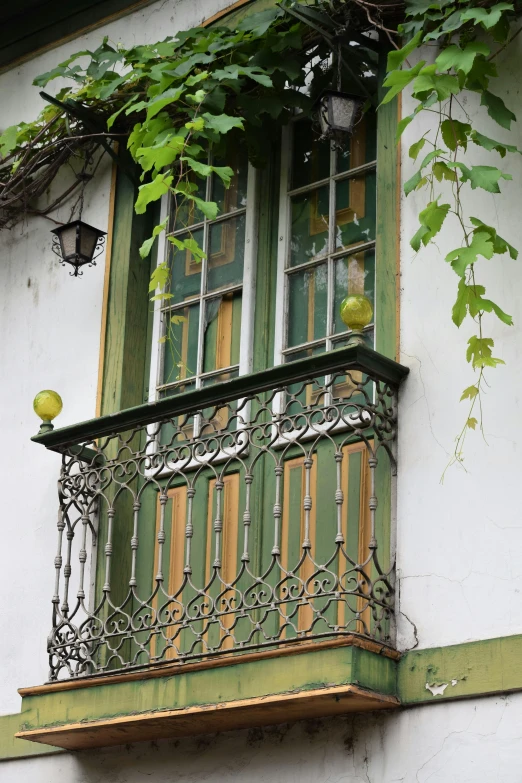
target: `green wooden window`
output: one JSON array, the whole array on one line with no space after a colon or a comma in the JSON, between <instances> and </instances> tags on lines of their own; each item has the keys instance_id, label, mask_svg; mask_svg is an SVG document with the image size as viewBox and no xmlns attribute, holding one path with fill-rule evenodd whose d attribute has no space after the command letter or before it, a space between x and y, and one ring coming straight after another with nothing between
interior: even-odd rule
<instances>
[{"instance_id":1,"label":"green wooden window","mask_svg":"<svg viewBox=\"0 0 522 783\"><path fill-rule=\"evenodd\" d=\"M202 261L187 250L178 250L169 243L160 254L159 262L167 258L171 271L170 298L157 306L152 351L153 373L151 387L156 398L185 391L231 378L251 370L251 305L253 282L255 242L255 170L249 165L244 147L234 146L223 161L213 160L214 164L232 166L234 173L230 187L225 189L220 179L215 175L207 180L198 180L198 197L218 203L219 211L216 220L209 220L196 208L183 206L178 209L176 202L163 207L171 212L171 232L181 239L192 238L205 253Z\"/></svg>"},{"instance_id":2,"label":"green wooden window","mask_svg":"<svg viewBox=\"0 0 522 783\"><path fill-rule=\"evenodd\" d=\"M287 361L338 347L346 343L347 329L340 317L340 305L344 297L351 293L364 294L374 303L375 295L376 181L376 119L373 111L363 115L342 147L321 139L310 120L297 118L285 131L283 137L280 189L278 272L278 314L276 318L275 362ZM369 344L373 346L373 325L369 325L367 337Z\"/></svg>"}]
</instances>

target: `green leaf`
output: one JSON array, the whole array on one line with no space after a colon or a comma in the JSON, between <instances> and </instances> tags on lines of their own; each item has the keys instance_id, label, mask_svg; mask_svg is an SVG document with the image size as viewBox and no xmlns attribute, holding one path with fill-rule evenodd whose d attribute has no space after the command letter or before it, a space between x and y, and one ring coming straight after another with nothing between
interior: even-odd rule
<instances>
[{"instance_id":1,"label":"green leaf","mask_svg":"<svg viewBox=\"0 0 522 783\"><path fill-rule=\"evenodd\" d=\"M262 37L273 23L284 15L284 11L278 7L270 9L253 14L247 16L237 24L237 29L242 31L249 32L255 37Z\"/></svg>"},{"instance_id":2,"label":"green leaf","mask_svg":"<svg viewBox=\"0 0 522 783\"><path fill-rule=\"evenodd\" d=\"M416 161L417 156L426 143L426 140L423 136L422 138L410 146L409 153L409 157Z\"/></svg>"},{"instance_id":3,"label":"green leaf","mask_svg":"<svg viewBox=\"0 0 522 783\"><path fill-rule=\"evenodd\" d=\"M214 220L217 216L219 210L218 205L214 202L208 202L195 196L191 196L192 199L196 205L205 216L209 220Z\"/></svg>"},{"instance_id":4,"label":"green leaf","mask_svg":"<svg viewBox=\"0 0 522 783\"><path fill-rule=\"evenodd\" d=\"M180 159L186 161L191 169L196 173L203 177L208 177L212 172L212 166L209 165L200 161L198 161L190 157L185 156Z\"/></svg>"},{"instance_id":5,"label":"green leaf","mask_svg":"<svg viewBox=\"0 0 522 783\"><path fill-rule=\"evenodd\" d=\"M472 318L476 318L482 312L494 313L501 321L507 325L513 325L512 317L506 313L495 303L488 299L484 298L485 288L480 285L467 285L463 277L459 282L457 299L453 308L452 315L452 319L459 328L468 312Z\"/></svg>"},{"instance_id":6,"label":"green leaf","mask_svg":"<svg viewBox=\"0 0 522 783\"><path fill-rule=\"evenodd\" d=\"M170 275L170 271L168 266L165 261L157 266L152 272L149 284L149 292L153 292L158 288L163 289L167 285Z\"/></svg>"},{"instance_id":7,"label":"green leaf","mask_svg":"<svg viewBox=\"0 0 522 783\"><path fill-rule=\"evenodd\" d=\"M487 259L491 259L494 254L494 247L490 236L487 232L479 231L473 234L471 242L469 246L461 247L451 251L447 254L445 260L450 263L455 272L461 277L464 277L467 267L476 262L479 255Z\"/></svg>"},{"instance_id":8,"label":"green leaf","mask_svg":"<svg viewBox=\"0 0 522 783\"><path fill-rule=\"evenodd\" d=\"M474 41L465 45L463 49L454 44L444 48L435 61L438 69L442 71L451 70L460 71L467 75L472 68L477 55L489 56L490 52L490 48L484 43Z\"/></svg>"},{"instance_id":9,"label":"green leaf","mask_svg":"<svg viewBox=\"0 0 522 783\"><path fill-rule=\"evenodd\" d=\"M462 176L462 181L465 182L469 179L472 189L480 188L492 193L500 193L499 179L512 180L512 176L495 167L489 166L473 166Z\"/></svg>"},{"instance_id":10,"label":"green leaf","mask_svg":"<svg viewBox=\"0 0 522 783\"><path fill-rule=\"evenodd\" d=\"M138 197L135 204L135 213L140 214L145 213L148 204L159 199L168 192L173 180L173 175L158 174L151 182L139 187L138 193Z\"/></svg>"},{"instance_id":11,"label":"green leaf","mask_svg":"<svg viewBox=\"0 0 522 783\"><path fill-rule=\"evenodd\" d=\"M470 217L470 221L475 227L481 231L488 233L493 243L494 251L497 254L503 254L509 252L511 259L516 260L518 257L518 250L497 234L496 229L493 227L483 223L482 221L474 217Z\"/></svg>"},{"instance_id":12,"label":"green leaf","mask_svg":"<svg viewBox=\"0 0 522 783\"><path fill-rule=\"evenodd\" d=\"M214 115L207 113L202 115L204 119L206 127L220 134L226 134L233 128L238 128L244 130L243 119L242 117L234 117L226 114Z\"/></svg>"},{"instance_id":13,"label":"green leaf","mask_svg":"<svg viewBox=\"0 0 522 783\"><path fill-rule=\"evenodd\" d=\"M181 137L177 136L171 138L168 142L162 145L149 147L142 147L137 150L135 154L136 159L138 160L144 171L148 171L153 168L158 172L165 167L171 165L179 156L184 147L185 140Z\"/></svg>"},{"instance_id":14,"label":"green leaf","mask_svg":"<svg viewBox=\"0 0 522 783\"><path fill-rule=\"evenodd\" d=\"M398 142L403 133L406 128L413 120L415 116L415 113L407 116L403 118L398 122L396 134L396 141Z\"/></svg>"},{"instance_id":15,"label":"green leaf","mask_svg":"<svg viewBox=\"0 0 522 783\"><path fill-rule=\"evenodd\" d=\"M139 250L140 256L142 258L146 258L149 254L155 240L157 236L165 230L168 223L168 216L162 223L156 226L153 230L152 236L143 242Z\"/></svg>"},{"instance_id":16,"label":"green leaf","mask_svg":"<svg viewBox=\"0 0 522 783\"><path fill-rule=\"evenodd\" d=\"M471 125L467 123L463 123L454 119L447 119L442 122L440 127L444 143L445 143L449 150L455 151L459 145L465 149L467 148L468 135L471 131Z\"/></svg>"},{"instance_id":17,"label":"green leaf","mask_svg":"<svg viewBox=\"0 0 522 783\"><path fill-rule=\"evenodd\" d=\"M495 367L499 364L504 364L503 360L492 357L492 349L494 346L494 341L490 338L480 338L476 336L472 336L468 341L468 347L466 355L467 361L471 363L474 368L481 369L487 366Z\"/></svg>"},{"instance_id":18,"label":"green leaf","mask_svg":"<svg viewBox=\"0 0 522 783\"><path fill-rule=\"evenodd\" d=\"M466 388L463 392L460 398L460 401L467 399L473 400L479 393L479 389L477 385L473 385Z\"/></svg>"},{"instance_id":19,"label":"green leaf","mask_svg":"<svg viewBox=\"0 0 522 783\"><path fill-rule=\"evenodd\" d=\"M397 51L393 50L389 52L387 60L387 71L390 72L398 69L407 58L419 45L423 36L423 32L419 31L403 48Z\"/></svg>"},{"instance_id":20,"label":"green leaf","mask_svg":"<svg viewBox=\"0 0 522 783\"><path fill-rule=\"evenodd\" d=\"M434 163L432 170L434 175L436 179L440 182L444 179L453 182L457 181L457 176L455 171L450 168L444 161L438 161Z\"/></svg>"},{"instance_id":21,"label":"green leaf","mask_svg":"<svg viewBox=\"0 0 522 783\"><path fill-rule=\"evenodd\" d=\"M413 95L421 100L425 100L431 93L435 93L439 101L443 101L449 98L452 94L456 94L460 92L460 86L456 76L436 73L437 65L430 65L423 68L415 79L413 86Z\"/></svg>"},{"instance_id":22,"label":"green leaf","mask_svg":"<svg viewBox=\"0 0 522 783\"><path fill-rule=\"evenodd\" d=\"M413 249L418 252L422 243L425 247L429 243L440 230L448 213L450 208L450 204L438 205L438 198L428 204L426 208L419 214L420 227L410 242Z\"/></svg>"},{"instance_id":23,"label":"green leaf","mask_svg":"<svg viewBox=\"0 0 522 783\"><path fill-rule=\"evenodd\" d=\"M18 125L12 125L5 130L0 137L0 154L2 158L6 157L17 147L18 129Z\"/></svg>"},{"instance_id":24,"label":"green leaf","mask_svg":"<svg viewBox=\"0 0 522 783\"><path fill-rule=\"evenodd\" d=\"M505 105L502 99L486 90L481 93L481 105L486 106L489 116L497 122L500 126L510 130L511 124L512 121L516 121L516 117Z\"/></svg>"},{"instance_id":25,"label":"green leaf","mask_svg":"<svg viewBox=\"0 0 522 783\"><path fill-rule=\"evenodd\" d=\"M146 105L147 109L147 120L149 120L156 116L166 106L178 101L185 90L184 86L169 89L157 96Z\"/></svg>"},{"instance_id":26,"label":"green leaf","mask_svg":"<svg viewBox=\"0 0 522 783\"><path fill-rule=\"evenodd\" d=\"M513 10L513 4L502 2L494 6L488 10L483 8L471 8L466 10L461 13L461 18L462 22L473 21L477 24L481 24L486 30L488 30L495 26L500 20L503 11Z\"/></svg>"},{"instance_id":27,"label":"green leaf","mask_svg":"<svg viewBox=\"0 0 522 783\"><path fill-rule=\"evenodd\" d=\"M476 418L474 417L469 417L467 420L466 424L468 428L475 430L476 426L478 422Z\"/></svg>"},{"instance_id":28,"label":"green leaf","mask_svg":"<svg viewBox=\"0 0 522 783\"><path fill-rule=\"evenodd\" d=\"M497 151L504 158L507 152L520 152L516 146L507 144L503 142L499 142L481 134L478 131L472 130L470 137L474 143L489 151Z\"/></svg>"},{"instance_id":29,"label":"green leaf","mask_svg":"<svg viewBox=\"0 0 522 783\"><path fill-rule=\"evenodd\" d=\"M381 105L387 104L409 84L414 80L425 65L425 61L421 61L415 66L408 70L393 71L389 73L383 83L383 86L390 88L382 100Z\"/></svg>"}]
</instances>

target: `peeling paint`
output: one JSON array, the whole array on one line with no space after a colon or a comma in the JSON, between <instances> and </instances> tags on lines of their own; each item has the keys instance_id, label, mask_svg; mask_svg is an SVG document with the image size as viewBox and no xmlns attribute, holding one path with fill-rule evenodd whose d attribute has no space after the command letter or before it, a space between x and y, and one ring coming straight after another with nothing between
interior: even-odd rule
<instances>
[{"instance_id":1,"label":"peeling paint","mask_svg":"<svg viewBox=\"0 0 522 783\"><path fill-rule=\"evenodd\" d=\"M433 696L441 695L440 696L444 695L444 690L448 687L448 683L444 683L439 685L431 685L428 683L426 683L425 688L431 692ZM452 683L453 685L453 680Z\"/></svg>"}]
</instances>

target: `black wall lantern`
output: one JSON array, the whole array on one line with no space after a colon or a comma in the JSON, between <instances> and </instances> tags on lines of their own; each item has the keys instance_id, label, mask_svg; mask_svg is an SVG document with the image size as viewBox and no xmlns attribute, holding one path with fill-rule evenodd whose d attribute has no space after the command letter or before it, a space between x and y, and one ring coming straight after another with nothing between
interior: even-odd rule
<instances>
[{"instance_id":1,"label":"black wall lantern","mask_svg":"<svg viewBox=\"0 0 522 783\"><path fill-rule=\"evenodd\" d=\"M322 134L324 138L341 140L342 136L351 134L355 123L358 117L363 101L359 96L332 90L326 90L320 96L317 102L316 107L319 122Z\"/></svg>"},{"instance_id":2,"label":"black wall lantern","mask_svg":"<svg viewBox=\"0 0 522 783\"><path fill-rule=\"evenodd\" d=\"M75 268L70 274L74 276L82 275L80 268L87 264L91 266L95 265L95 259L100 255L104 248L106 232L102 231L87 224L80 220L77 220L63 225L52 231L53 237L52 249L61 260L62 265L70 264Z\"/></svg>"}]
</instances>

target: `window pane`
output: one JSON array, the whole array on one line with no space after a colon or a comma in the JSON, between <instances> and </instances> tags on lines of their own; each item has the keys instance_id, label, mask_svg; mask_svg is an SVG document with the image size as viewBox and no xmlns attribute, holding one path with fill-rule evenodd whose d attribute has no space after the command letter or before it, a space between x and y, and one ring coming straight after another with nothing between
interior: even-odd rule
<instances>
[{"instance_id":1,"label":"window pane","mask_svg":"<svg viewBox=\"0 0 522 783\"><path fill-rule=\"evenodd\" d=\"M289 292L288 323L288 333L287 346L291 347L317 339L324 338L326 334L328 286L327 281L327 264L322 264L312 269L300 271L290 275L288 280Z\"/></svg>"},{"instance_id":2,"label":"window pane","mask_svg":"<svg viewBox=\"0 0 522 783\"><path fill-rule=\"evenodd\" d=\"M243 275L245 240L245 232L246 214L215 223L210 226L207 287L209 292L223 287L242 283Z\"/></svg>"},{"instance_id":3,"label":"window pane","mask_svg":"<svg viewBox=\"0 0 522 783\"><path fill-rule=\"evenodd\" d=\"M166 322L166 337L164 345L164 370L163 383L173 383L196 374L197 362L199 314L200 307L198 303L165 314Z\"/></svg>"},{"instance_id":4,"label":"window pane","mask_svg":"<svg viewBox=\"0 0 522 783\"><path fill-rule=\"evenodd\" d=\"M336 185L336 249L348 248L357 244L375 240L376 206L376 177L374 171L364 176L338 181Z\"/></svg>"},{"instance_id":5,"label":"window pane","mask_svg":"<svg viewBox=\"0 0 522 783\"><path fill-rule=\"evenodd\" d=\"M348 139L343 149L337 151L337 173L341 173L365 164L376 159L376 118L374 112L367 112L357 124L352 135Z\"/></svg>"},{"instance_id":6,"label":"window pane","mask_svg":"<svg viewBox=\"0 0 522 783\"><path fill-rule=\"evenodd\" d=\"M309 120L302 120L294 122L291 189L300 187L328 177L330 173L330 144L324 140L320 140L319 132L314 128Z\"/></svg>"},{"instance_id":7,"label":"window pane","mask_svg":"<svg viewBox=\"0 0 522 783\"><path fill-rule=\"evenodd\" d=\"M239 363L239 351L241 332L241 315L242 295L240 291L220 297L213 298L206 301L205 306L204 335L204 354L203 371L207 372L231 366Z\"/></svg>"},{"instance_id":8,"label":"window pane","mask_svg":"<svg viewBox=\"0 0 522 783\"><path fill-rule=\"evenodd\" d=\"M187 249L179 250L170 244L171 289L171 293L175 296L171 303L178 303L192 296L199 295L201 287L201 271L202 265L200 260L196 258ZM176 237L182 241L191 238L202 248L203 246L203 230L199 229L192 232L180 235Z\"/></svg>"},{"instance_id":9,"label":"window pane","mask_svg":"<svg viewBox=\"0 0 522 783\"><path fill-rule=\"evenodd\" d=\"M226 159L220 160L218 159L214 160L213 165L218 166L227 166L233 169L234 173L229 188L225 188L223 183L218 175L213 174L212 189L212 200L218 204L220 213L224 213L243 208L247 206L247 194L248 160L246 152L243 148L237 146L227 154Z\"/></svg>"},{"instance_id":10,"label":"window pane","mask_svg":"<svg viewBox=\"0 0 522 783\"><path fill-rule=\"evenodd\" d=\"M365 294L374 306L375 268L375 254L374 249L342 258L335 261L335 284L334 307L334 333L345 332L347 327L342 320L340 314L341 301L349 294Z\"/></svg>"},{"instance_id":11,"label":"window pane","mask_svg":"<svg viewBox=\"0 0 522 783\"><path fill-rule=\"evenodd\" d=\"M290 265L295 266L327 253L328 247L329 188L324 186L305 194L292 198L291 209Z\"/></svg>"}]
</instances>

